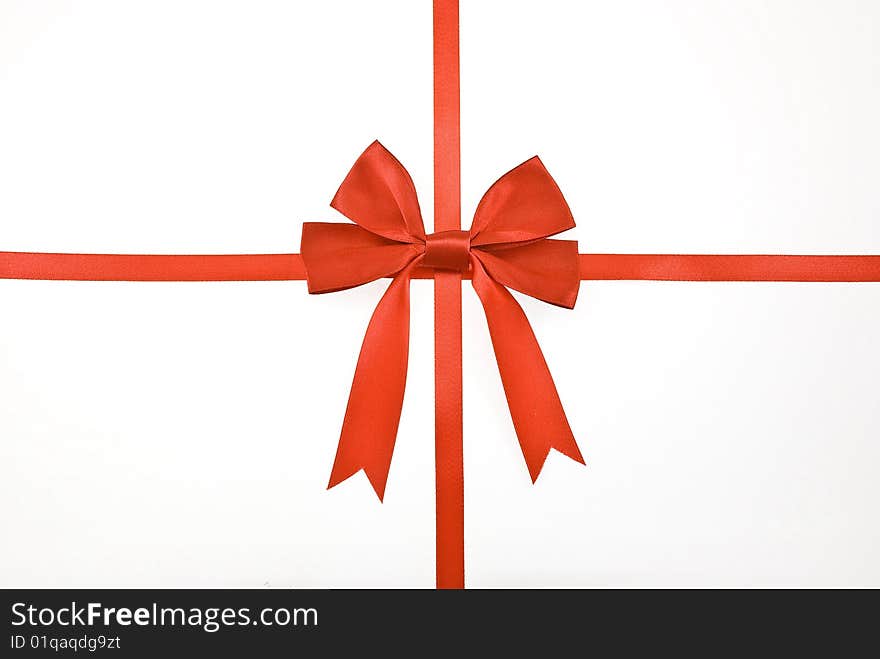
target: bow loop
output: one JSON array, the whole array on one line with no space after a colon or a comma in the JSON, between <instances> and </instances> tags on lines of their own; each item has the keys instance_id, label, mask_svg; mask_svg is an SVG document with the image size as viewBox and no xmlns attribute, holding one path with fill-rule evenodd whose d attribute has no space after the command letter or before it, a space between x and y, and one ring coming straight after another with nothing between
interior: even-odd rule
<instances>
[{"instance_id":1,"label":"bow loop","mask_svg":"<svg viewBox=\"0 0 880 659\"><path fill-rule=\"evenodd\" d=\"M492 245L473 250L473 254L493 279L503 285L540 300L570 309L574 307L577 298L580 282L578 248L577 241L542 239L534 242Z\"/></svg>"},{"instance_id":2,"label":"bow loop","mask_svg":"<svg viewBox=\"0 0 880 659\"><path fill-rule=\"evenodd\" d=\"M359 157L344 180L331 203L332 207L366 230L392 240L405 243L425 242L425 233L416 191L410 175L400 162L378 141L374 141Z\"/></svg>"},{"instance_id":3,"label":"bow loop","mask_svg":"<svg viewBox=\"0 0 880 659\"><path fill-rule=\"evenodd\" d=\"M494 183L485 194L478 205L470 232L472 246L480 246L502 243L519 243L548 237L573 228L575 224L572 214L558 186L539 158L535 156L505 174Z\"/></svg>"},{"instance_id":4,"label":"bow loop","mask_svg":"<svg viewBox=\"0 0 880 659\"><path fill-rule=\"evenodd\" d=\"M417 245L394 241L371 232L359 226L351 224L306 222L302 226L301 253L306 270L308 289L312 294L333 292L361 285L377 279L394 275L411 263L422 252Z\"/></svg>"}]
</instances>

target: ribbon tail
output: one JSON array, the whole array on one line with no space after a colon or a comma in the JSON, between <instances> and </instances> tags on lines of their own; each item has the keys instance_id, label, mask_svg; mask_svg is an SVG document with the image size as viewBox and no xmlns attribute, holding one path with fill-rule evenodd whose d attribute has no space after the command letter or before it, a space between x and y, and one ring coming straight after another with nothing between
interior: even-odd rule
<instances>
[{"instance_id":1,"label":"ribbon tail","mask_svg":"<svg viewBox=\"0 0 880 659\"><path fill-rule=\"evenodd\" d=\"M380 500L383 500L401 413L407 374L409 342L410 294L410 275L415 264L411 264L395 276L373 313L364 338L356 368L328 489L342 482L362 469Z\"/></svg>"},{"instance_id":2,"label":"ribbon tail","mask_svg":"<svg viewBox=\"0 0 880 659\"><path fill-rule=\"evenodd\" d=\"M551 449L555 450L584 465L584 460L572 433L554 383L539 345L526 316L519 304L507 289L489 276L478 259L474 257L472 282L484 309L503 385L514 426L532 481L536 481Z\"/></svg>"}]
</instances>

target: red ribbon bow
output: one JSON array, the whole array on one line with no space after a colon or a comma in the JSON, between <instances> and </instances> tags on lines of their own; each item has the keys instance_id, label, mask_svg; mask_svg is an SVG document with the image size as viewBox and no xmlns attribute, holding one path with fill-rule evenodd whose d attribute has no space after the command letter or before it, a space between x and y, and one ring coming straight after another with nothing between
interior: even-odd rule
<instances>
[{"instance_id":1,"label":"red ribbon bow","mask_svg":"<svg viewBox=\"0 0 880 659\"><path fill-rule=\"evenodd\" d=\"M572 309L575 303L580 281L577 241L547 239L576 225L559 187L536 156L505 174L490 187L478 205L470 231L445 231L426 235L413 182L407 170L377 141L358 158L330 205L356 224L304 223L301 248L310 293L327 293L355 287L383 277L394 277L371 317L359 356L328 488L336 485L363 469L381 501L384 495L403 402L407 370L409 337L409 282L415 267L470 273L474 289L482 302L511 416L533 482L537 479L551 447L580 463L584 463L546 363L524 311L505 286L549 303Z\"/></svg>"}]
</instances>

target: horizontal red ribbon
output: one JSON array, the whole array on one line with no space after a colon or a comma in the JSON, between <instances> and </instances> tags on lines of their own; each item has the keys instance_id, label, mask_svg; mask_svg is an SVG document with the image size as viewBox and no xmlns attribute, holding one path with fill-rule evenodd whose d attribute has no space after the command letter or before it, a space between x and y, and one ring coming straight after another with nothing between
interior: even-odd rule
<instances>
[{"instance_id":1,"label":"horizontal red ribbon","mask_svg":"<svg viewBox=\"0 0 880 659\"><path fill-rule=\"evenodd\" d=\"M306 272L301 254L203 255L133 255L0 252L0 279L103 281L277 281L306 280ZM821 282L880 282L880 256L832 255L711 255L677 254L580 254L580 280L736 281ZM433 279L435 270L431 268L415 268L412 273L413 279ZM463 273L462 278L469 279L471 273Z\"/></svg>"}]
</instances>

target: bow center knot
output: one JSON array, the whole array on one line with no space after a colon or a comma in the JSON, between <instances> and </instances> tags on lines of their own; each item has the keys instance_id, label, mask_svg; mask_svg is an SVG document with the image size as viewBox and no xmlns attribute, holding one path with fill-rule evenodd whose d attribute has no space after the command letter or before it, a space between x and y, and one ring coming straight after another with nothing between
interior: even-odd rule
<instances>
[{"instance_id":1,"label":"bow center knot","mask_svg":"<svg viewBox=\"0 0 880 659\"><path fill-rule=\"evenodd\" d=\"M463 273L468 271L470 264L470 236L468 231L458 230L446 230L427 235L423 260L424 266L442 270L458 271Z\"/></svg>"}]
</instances>

